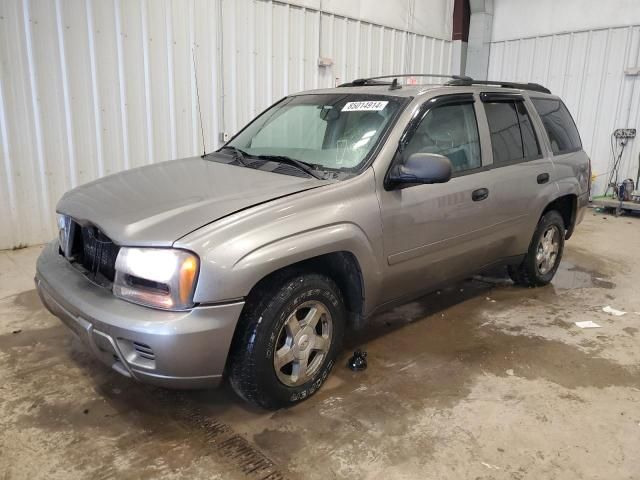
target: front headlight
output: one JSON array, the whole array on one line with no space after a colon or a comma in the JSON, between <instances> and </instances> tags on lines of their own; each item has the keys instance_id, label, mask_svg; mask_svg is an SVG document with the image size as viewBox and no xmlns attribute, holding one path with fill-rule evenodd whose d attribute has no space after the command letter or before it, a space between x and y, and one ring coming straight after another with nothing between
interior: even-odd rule
<instances>
[{"instance_id":1,"label":"front headlight","mask_svg":"<svg viewBox=\"0 0 640 480\"><path fill-rule=\"evenodd\" d=\"M122 247L119 251L115 264L116 271L113 289L114 295L129 301L147 306L171 310L183 310L193 307L193 297L199 266L199 258L194 254L185 250L157 248L132 248Z\"/></svg>"}]
</instances>

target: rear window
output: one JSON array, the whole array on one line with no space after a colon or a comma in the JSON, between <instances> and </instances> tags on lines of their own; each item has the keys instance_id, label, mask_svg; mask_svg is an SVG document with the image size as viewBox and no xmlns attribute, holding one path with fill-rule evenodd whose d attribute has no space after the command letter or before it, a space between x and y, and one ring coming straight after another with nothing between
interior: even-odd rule
<instances>
[{"instance_id":1,"label":"rear window","mask_svg":"<svg viewBox=\"0 0 640 480\"><path fill-rule=\"evenodd\" d=\"M578 131L572 117L563 102L557 99L531 98L532 101L542 121L549 138L552 150L554 154L560 154L580 150L582 146Z\"/></svg>"},{"instance_id":2,"label":"rear window","mask_svg":"<svg viewBox=\"0 0 640 480\"><path fill-rule=\"evenodd\" d=\"M522 101L497 101L495 102L484 102L485 109L491 137L494 165L506 164L534 159L540 156L540 148L527 111Z\"/></svg>"}]
</instances>

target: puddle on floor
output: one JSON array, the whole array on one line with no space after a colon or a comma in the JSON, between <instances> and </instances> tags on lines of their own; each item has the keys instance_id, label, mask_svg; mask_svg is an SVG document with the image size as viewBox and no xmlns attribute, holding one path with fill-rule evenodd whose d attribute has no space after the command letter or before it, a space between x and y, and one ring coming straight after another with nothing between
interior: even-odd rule
<instances>
[{"instance_id":1,"label":"puddle on floor","mask_svg":"<svg viewBox=\"0 0 640 480\"><path fill-rule=\"evenodd\" d=\"M563 260L551 283L557 289L563 290L585 288L596 288L613 289L617 285L610 281L601 273L585 269L566 260Z\"/></svg>"}]
</instances>

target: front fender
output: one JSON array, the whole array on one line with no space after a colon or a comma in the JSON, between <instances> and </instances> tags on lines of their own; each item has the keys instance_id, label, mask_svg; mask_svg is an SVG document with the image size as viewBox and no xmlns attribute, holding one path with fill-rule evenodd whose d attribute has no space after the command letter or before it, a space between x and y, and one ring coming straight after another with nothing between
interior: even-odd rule
<instances>
[{"instance_id":1,"label":"front fender","mask_svg":"<svg viewBox=\"0 0 640 480\"><path fill-rule=\"evenodd\" d=\"M345 252L352 253L358 262L362 276L365 302L364 311L373 307L367 303L378 297L382 273L374 249L363 230L353 223L338 223L305 231L269 242L251 250L230 265L224 265L214 257L218 254L211 254L202 259L203 265L195 295L195 302L208 303L228 300L247 296L253 287L262 279L274 272L302 261L330 253Z\"/></svg>"},{"instance_id":2,"label":"front fender","mask_svg":"<svg viewBox=\"0 0 640 480\"><path fill-rule=\"evenodd\" d=\"M266 276L276 271L299 262L323 255L338 252L347 252L353 254L359 265L363 281L363 288L366 293L365 299L376 298L378 293L377 288L381 281L382 272L376 260L375 252L364 231L356 225L351 223L340 223L306 231L260 246L239 259L234 265L228 278L232 280L229 286L235 291L243 291L243 296L247 295L253 286Z\"/></svg>"},{"instance_id":3,"label":"front fender","mask_svg":"<svg viewBox=\"0 0 640 480\"><path fill-rule=\"evenodd\" d=\"M200 256L201 267L194 299L200 303L217 303L245 297L259 281L275 271L308 259L335 252L349 252L357 260L362 276L362 288L366 291L364 313L378 300L382 274L385 266L382 251L382 235L380 217L372 171L367 171L355 178L257 206L209 225L175 243L174 247L192 250Z\"/></svg>"}]
</instances>

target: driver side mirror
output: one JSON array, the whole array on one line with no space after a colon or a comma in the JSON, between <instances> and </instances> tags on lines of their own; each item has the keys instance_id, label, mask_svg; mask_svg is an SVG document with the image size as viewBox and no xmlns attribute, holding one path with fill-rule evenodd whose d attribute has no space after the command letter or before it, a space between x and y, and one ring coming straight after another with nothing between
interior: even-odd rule
<instances>
[{"instance_id":1,"label":"driver side mirror","mask_svg":"<svg viewBox=\"0 0 640 480\"><path fill-rule=\"evenodd\" d=\"M452 173L452 165L450 160L446 156L430 153L415 153L410 155L403 164L394 165L389 172L387 179L388 189L401 188L422 184L446 183L450 180Z\"/></svg>"}]
</instances>

